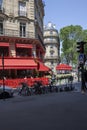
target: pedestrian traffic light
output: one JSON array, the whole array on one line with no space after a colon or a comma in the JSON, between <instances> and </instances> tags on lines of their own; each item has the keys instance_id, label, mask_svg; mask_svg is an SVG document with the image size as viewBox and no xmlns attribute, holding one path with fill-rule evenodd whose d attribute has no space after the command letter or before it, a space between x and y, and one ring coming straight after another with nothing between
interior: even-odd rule
<instances>
[{"instance_id":1,"label":"pedestrian traffic light","mask_svg":"<svg viewBox=\"0 0 87 130\"><path fill-rule=\"evenodd\" d=\"M84 43L86 42L77 42L77 52L82 53L84 53Z\"/></svg>"},{"instance_id":2,"label":"pedestrian traffic light","mask_svg":"<svg viewBox=\"0 0 87 130\"><path fill-rule=\"evenodd\" d=\"M79 64L78 69L78 71L81 71L82 69L81 64Z\"/></svg>"}]
</instances>

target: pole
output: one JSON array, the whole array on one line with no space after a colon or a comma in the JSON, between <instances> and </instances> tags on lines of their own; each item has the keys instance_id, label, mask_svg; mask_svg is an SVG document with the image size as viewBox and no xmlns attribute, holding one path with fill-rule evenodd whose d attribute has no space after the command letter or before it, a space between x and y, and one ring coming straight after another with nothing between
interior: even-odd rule
<instances>
[{"instance_id":1,"label":"pole","mask_svg":"<svg viewBox=\"0 0 87 130\"><path fill-rule=\"evenodd\" d=\"M4 75L4 51L2 54L2 73L3 85L3 99L5 99L5 94L4 96L5 92L5 88Z\"/></svg>"},{"instance_id":2,"label":"pole","mask_svg":"<svg viewBox=\"0 0 87 130\"><path fill-rule=\"evenodd\" d=\"M81 68L81 91L84 92L85 92L86 88L86 86L85 81L86 83L84 72L84 65L86 58L84 54L84 44L86 44L87 42L81 41L82 42L77 42L77 52L81 53L79 55L79 63L81 64L79 64Z\"/></svg>"},{"instance_id":3,"label":"pole","mask_svg":"<svg viewBox=\"0 0 87 130\"><path fill-rule=\"evenodd\" d=\"M80 81L79 74L79 68L78 71L78 83Z\"/></svg>"},{"instance_id":4,"label":"pole","mask_svg":"<svg viewBox=\"0 0 87 130\"><path fill-rule=\"evenodd\" d=\"M81 64L81 91L84 92L85 92L86 88L85 82L84 69L84 64Z\"/></svg>"}]
</instances>

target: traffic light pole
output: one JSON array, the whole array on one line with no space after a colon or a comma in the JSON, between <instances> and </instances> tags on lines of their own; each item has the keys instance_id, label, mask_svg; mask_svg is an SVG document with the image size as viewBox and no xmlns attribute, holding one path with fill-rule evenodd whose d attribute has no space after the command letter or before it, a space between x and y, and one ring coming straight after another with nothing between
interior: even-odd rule
<instances>
[{"instance_id":1,"label":"traffic light pole","mask_svg":"<svg viewBox=\"0 0 87 130\"><path fill-rule=\"evenodd\" d=\"M3 79L3 99L5 99L5 88L4 75L4 51L2 54L2 69L3 75L2 73Z\"/></svg>"},{"instance_id":2,"label":"traffic light pole","mask_svg":"<svg viewBox=\"0 0 87 130\"><path fill-rule=\"evenodd\" d=\"M81 90L83 93L86 89L85 79L84 70L85 57L84 52L84 44L86 44L86 42L82 41L81 42L77 42L77 52L81 53L79 55L79 64L81 68Z\"/></svg>"},{"instance_id":3,"label":"traffic light pole","mask_svg":"<svg viewBox=\"0 0 87 130\"><path fill-rule=\"evenodd\" d=\"M84 64L81 64L81 90L83 93L86 89L85 79L84 72Z\"/></svg>"}]
</instances>

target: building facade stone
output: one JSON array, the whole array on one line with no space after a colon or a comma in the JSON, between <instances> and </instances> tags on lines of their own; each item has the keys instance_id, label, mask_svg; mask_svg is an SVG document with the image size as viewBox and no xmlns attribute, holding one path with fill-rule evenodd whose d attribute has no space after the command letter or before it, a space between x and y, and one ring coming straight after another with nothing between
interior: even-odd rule
<instances>
[{"instance_id":1,"label":"building facade stone","mask_svg":"<svg viewBox=\"0 0 87 130\"><path fill-rule=\"evenodd\" d=\"M42 61L45 53L45 47L43 41L43 19L45 14L44 13L44 2L41 0L0 0L0 58L2 54L4 51L4 57L24 57L22 58L28 57L26 58L35 57L40 58ZM28 47L31 46L32 43L32 47ZM23 47L24 45L24 49Z\"/></svg>"},{"instance_id":2,"label":"building facade stone","mask_svg":"<svg viewBox=\"0 0 87 130\"><path fill-rule=\"evenodd\" d=\"M44 27L44 42L46 49L46 51L44 59L45 65L47 65L54 73L55 75L56 73L56 67L59 63L60 51L60 43L59 38L58 31L55 27L55 25L50 22L45 26Z\"/></svg>"}]
</instances>

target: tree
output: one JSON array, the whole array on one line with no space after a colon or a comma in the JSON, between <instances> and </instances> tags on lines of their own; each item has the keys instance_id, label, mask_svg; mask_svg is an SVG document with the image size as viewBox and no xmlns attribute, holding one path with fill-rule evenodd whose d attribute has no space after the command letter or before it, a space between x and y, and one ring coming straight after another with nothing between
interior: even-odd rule
<instances>
[{"instance_id":1,"label":"tree","mask_svg":"<svg viewBox=\"0 0 87 130\"><path fill-rule=\"evenodd\" d=\"M60 30L60 40L62 43L62 52L61 57L67 60L66 61L69 65L69 63L73 64L77 64L77 54L78 56L76 49L76 45L77 41L82 41L86 39L87 41L87 30L84 31L81 26L77 25L74 26L72 25L64 27L61 29Z\"/></svg>"},{"instance_id":2,"label":"tree","mask_svg":"<svg viewBox=\"0 0 87 130\"><path fill-rule=\"evenodd\" d=\"M87 42L87 30L84 30L83 33L84 41ZM87 44L85 44L84 47L84 51L87 56Z\"/></svg>"}]
</instances>

